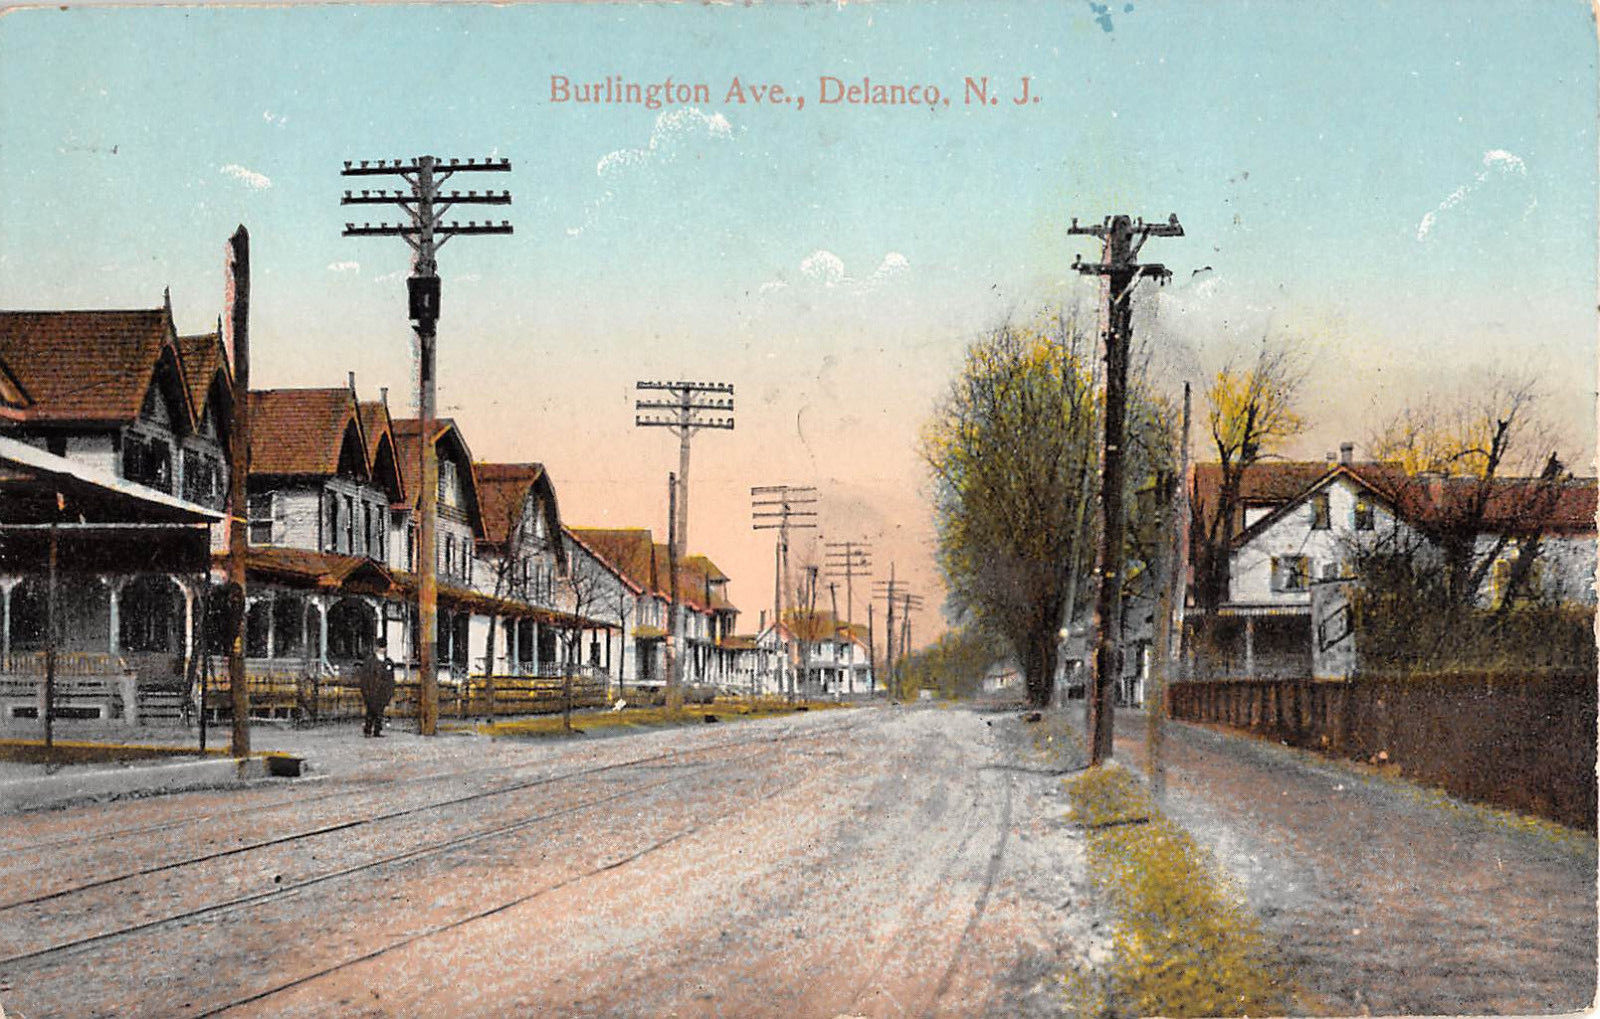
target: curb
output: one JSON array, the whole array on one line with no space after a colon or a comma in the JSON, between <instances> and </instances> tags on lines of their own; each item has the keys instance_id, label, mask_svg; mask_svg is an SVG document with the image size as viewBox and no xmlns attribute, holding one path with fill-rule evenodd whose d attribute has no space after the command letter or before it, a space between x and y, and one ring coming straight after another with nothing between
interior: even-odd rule
<instances>
[{"instance_id":1,"label":"curb","mask_svg":"<svg viewBox=\"0 0 1600 1019\"><path fill-rule=\"evenodd\" d=\"M260 756L241 760L230 758L31 777L0 783L0 814L10 813L83 801L158 794L230 786L269 775L269 762Z\"/></svg>"}]
</instances>

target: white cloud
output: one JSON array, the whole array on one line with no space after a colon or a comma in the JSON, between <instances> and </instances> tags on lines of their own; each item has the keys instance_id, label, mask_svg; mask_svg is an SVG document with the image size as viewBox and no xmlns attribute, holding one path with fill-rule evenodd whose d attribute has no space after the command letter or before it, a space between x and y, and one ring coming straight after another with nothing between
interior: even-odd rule
<instances>
[{"instance_id":1,"label":"white cloud","mask_svg":"<svg viewBox=\"0 0 1600 1019\"><path fill-rule=\"evenodd\" d=\"M408 271L404 270L396 270L391 272L379 275L372 278L374 283L385 283L400 279L408 275Z\"/></svg>"},{"instance_id":2,"label":"white cloud","mask_svg":"<svg viewBox=\"0 0 1600 1019\"><path fill-rule=\"evenodd\" d=\"M655 165L672 163L676 159L679 145L684 140L698 137L717 140L732 139L733 127L722 113L707 114L696 107L683 107L658 114L647 142L643 147L618 149L604 155L596 162L596 176L607 183L606 190L587 206L584 224L566 228L567 237L579 237L595 220L598 212L613 200L616 192L612 189L631 172L644 172Z\"/></svg>"},{"instance_id":3,"label":"white cloud","mask_svg":"<svg viewBox=\"0 0 1600 1019\"><path fill-rule=\"evenodd\" d=\"M819 282L828 287L838 286L847 279L843 260L830 251L819 249L800 261L800 273L807 278Z\"/></svg>"},{"instance_id":4,"label":"white cloud","mask_svg":"<svg viewBox=\"0 0 1600 1019\"><path fill-rule=\"evenodd\" d=\"M902 253L892 251L885 254L873 272L863 278L849 275L842 257L826 249L817 249L800 261L798 268L799 281L856 294L865 294L910 270L910 262ZM781 274L776 278L760 285L759 292L764 294L788 287L788 281Z\"/></svg>"},{"instance_id":5,"label":"white cloud","mask_svg":"<svg viewBox=\"0 0 1600 1019\"><path fill-rule=\"evenodd\" d=\"M1485 152L1482 158L1482 169L1468 182L1456 188L1434 209L1424 215L1418 225L1416 236L1419 242L1426 241L1441 214L1461 204L1475 191L1487 182L1492 174L1526 176L1527 170L1523 159L1505 150L1496 149Z\"/></svg>"},{"instance_id":6,"label":"white cloud","mask_svg":"<svg viewBox=\"0 0 1600 1019\"><path fill-rule=\"evenodd\" d=\"M331 263L327 267L330 272L340 273L351 272L359 273L360 269L360 263L356 261L340 261Z\"/></svg>"},{"instance_id":7,"label":"white cloud","mask_svg":"<svg viewBox=\"0 0 1600 1019\"><path fill-rule=\"evenodd\" d=\"M271 110L263 111L263 117L265 121L280 127L287 123L288 119L288 115L274 114Z\"/></svg>"},{"instance_id":8,"label":"white cloud","mask_svg":"<svg viewBox=\"0 0 1600 1019\"><path fill-rule=\"evenodd\" d=\"M266 176L238 164L227 164L219 168L219 172L241 182L253 190L264 190L272 187L272 181Z\"/></svg>"},{"instance_id":9,"label":"white cloud","mask_svg":"<svg viewBox=\"0 0 1600 1019\"><path fill-rule=\"evenodd\" d=\"M713 138L727 139L732 137L731 125L722 113L707 115L696 107L685 107L658 114L647 144L644 148L619 149L604 156L596 164L596 175L603 177L623 168L644 164L656 159L672 160L674 143L684 136L700 134Z\"/></svg>"}]
</instances>

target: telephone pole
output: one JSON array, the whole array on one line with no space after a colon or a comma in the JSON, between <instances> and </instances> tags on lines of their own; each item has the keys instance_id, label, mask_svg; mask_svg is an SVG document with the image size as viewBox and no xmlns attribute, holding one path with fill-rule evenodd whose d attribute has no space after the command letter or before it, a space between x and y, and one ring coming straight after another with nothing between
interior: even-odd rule
<instances>
[{"instance_id":1,"label":"telephone pole","mask_svg":"<svg viewBox=\"0 0 1600 1019\"><path fill-rule=\"evenodd\" d=\"M777 595L774 606L775 639L783 624L783 611L790 596L789 573L789 533L791 529L815 529L817 513L812 507L818 502L816 488L809 486L774 485L751 487L753 530L774 529L778 531L776 546ZM794 695L794 680L791 672L788 690L790 700Z\"/></svg>"},{"instance_id":2,"label":"telephone pole","mask_svg":"<svg viewBox=\"0 0 1600 1019\"><path fill-rule=\"evenodd\" d=\"M870 576L871 560L870 556L871 546L864 542L843 541L839 542L825 542L825 557L828 577L833 579L844 578L846 594L846 625L853 624L853 579L857 576Z\"/></svg>"},{"instance_id":3,"label":"telephone pole","mask_svg":"<svg viewBox=\"0 0 1600 1019\"><path fill-rule=\"evenodd\" d=\"M904 658L909 651L910 637L909 617L912 608L922 608L922 600L908 589L905 583L896 580L895 564L891 562L889 579L875 582L875 596L885 598L887 611L886 629L885 684L886 690L898 689L893 682L896 674L895 642L899 639L900 657ZM897 613L900 620L898 630L896 626Z\"/></svg>"},{"instance_id":4,"label":"telephone pole","mask_svg":"<svg viewBox=\"0 0 1600 1019\"><path fill-rule=\"evenodd\" d=\"M1112 756L1114 685L1120 673L1120 617L1124 548L1124 444L1128 355L1132 329L1132 290L1139 279L1153 277L1162 282L1172 274L1162 264L1141 264L1135 261L1144 243L1152 236L1170 237L1183 236L1183 230L1174 214L1163 224L1148 224L1125 215L1107 216L1099 226L1080 227L1075 217L1067 233L1100 237L1103 243L1102 260L1086 264L1079 255L1072 266L1082 274L1103 277L1105 304L1104 356L1106 364L1101 496L1101 541L1099 553L1100 584L1095 607L1096 649L1091 687L1088 691L1090 766L1098 765Z\"/></svg>"},{"instance_id":5,"label":"telephone pole","mask_svg":"<svg viewBox=\"0 0 1600 1019\"><path fill-rule=\"evenodd\" d=\"M688 490L691 438L696 431L703 429L733 429L734 388L731 384L681 381L669 382L637 381L636 390L665 393L668 397L636 400L636 427L663 427L672 430L679 438L678 490L676 528L679 558L686 553L688 528Z\"/></svg>"},{"instance_id":6,"label":"telephone pole","mask_svg":"<svg viewBox=\"0 0 1600 1019\"><path fill-rule=\"evenodd\" d=\"M459 172L507 172L512 168L508 159L442 160L430 155L408 161L345 161L341 176L399 176L410 189L345 191L340 205L394 204L404 211L410 223L345 223L344 237L399 236L413 249L413 271L408 280L409 318L413 324L418 349L420 478L417 562L418 583L416 628L419 680L418 727L423 736L436 735L438 714L436 659L437 619L437 526L438 468L435 444L436 418L435 348L441 289L436 260L437 251L454 235L512 234L510 222L445 222L442 217L457 204L510 205L510 192L442 191L440 186Z\"/></svg>"}]
</instances>

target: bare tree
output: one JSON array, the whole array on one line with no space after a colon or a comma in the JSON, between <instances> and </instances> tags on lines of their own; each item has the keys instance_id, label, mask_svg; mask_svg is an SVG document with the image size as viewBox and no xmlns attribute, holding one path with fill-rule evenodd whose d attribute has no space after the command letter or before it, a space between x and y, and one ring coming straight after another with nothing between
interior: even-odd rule
<instances>
[{"instance_id":1,"label":"bare tree","mask_svg":"<svg viewBox=\"0 0 1600 1019\"><path fill-rule=\"evenodd\" d=\"M1249 366L1242 368L1229 364L1219 371L1206 392L1209 432L1217 457L1220 475L1214 499L1209 504L1197 485L1191 497L1190 536L1195 569L1194 598L1205 628L1214 625L1216 610L1228 599L1229 564L1244 477L1249 468L1302 431L1305 424L1295 406L1306 372L1303 358L1295 344L1263 338Z\"/></svg>"},{"instance_id":2,"label":"bare tree","mask_svg":"<svg viewBox=\"0 0 1600 1019\"><path fill-rule=\"evenodd\" d=\"M1536 576L1561 499L1574 481L1557 454L1553 429L1539 414L1539 388L1531 376L1495 371L1456 391L1427 393L1385 421L1369 442L1375 456L1391 464L1389 493L1401 520L1353 535L1349 555L1361 583L1367 644L1390 655L1432 660L1492 642L1511 610L1543 600Z\"/></svg>"},{"instance_id":3,"label":"bare tree","mask_svg":"<svg viewBox=\"0 0 1600 1019\"><path fill-rule=\"evenodd\" d=\"M563 717L565 730L571 731L572 685L575 670L581 665L582 638L585 631L581 624L590 612L611 606L611 586L620 587L602 566L582 550L573 555L569 544L568 568L563 585L568 598L567 605L573 620L559 631L563 662ZM621 604L619 599L619 626Z\"/></svg>"}]
</instances>

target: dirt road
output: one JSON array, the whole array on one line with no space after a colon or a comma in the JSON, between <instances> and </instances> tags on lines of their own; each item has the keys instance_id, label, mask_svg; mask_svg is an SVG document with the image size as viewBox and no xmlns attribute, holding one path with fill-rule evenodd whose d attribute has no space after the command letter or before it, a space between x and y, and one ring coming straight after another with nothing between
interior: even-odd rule
<instances>
[{"instance_id":1,"label":"dirt road","mask_svg":"<svg viewBox=\"0 0 1600 1019\"><path fill-rule=\"evenodd\" d=\"M1520 1014L1584 1010L1594 993L1596 977L1595 839L1547 827L1519 825L1491 812L1461 805L1409 785L1281 746L1189 725L1168 725L1168 797L1164 808L1215 853L1284 952L1309 994L1308 1007L1323 1014ZM1144 768L1144 717L1140 712L1118 712L1116 753L1129 767Z\"/></svg>"},{"instance_id":2,"label":"dirt road","mask_svg":"<svg viewBox=\"0 0 1600 1019\"><path fill-rule=\"evenodd\" d=\"M1079 843L1060 832L1060 777L1032 755L1017 716L953 708L876 708L656 733L623 739L517 747L434 741L403 768L302 786L183 796L0 819L0 1001L10 1015L523 1015L752 1016L1051 1015L1060 1007L1053 975L1095 940Z\"/></svg>"}]
</instances>

